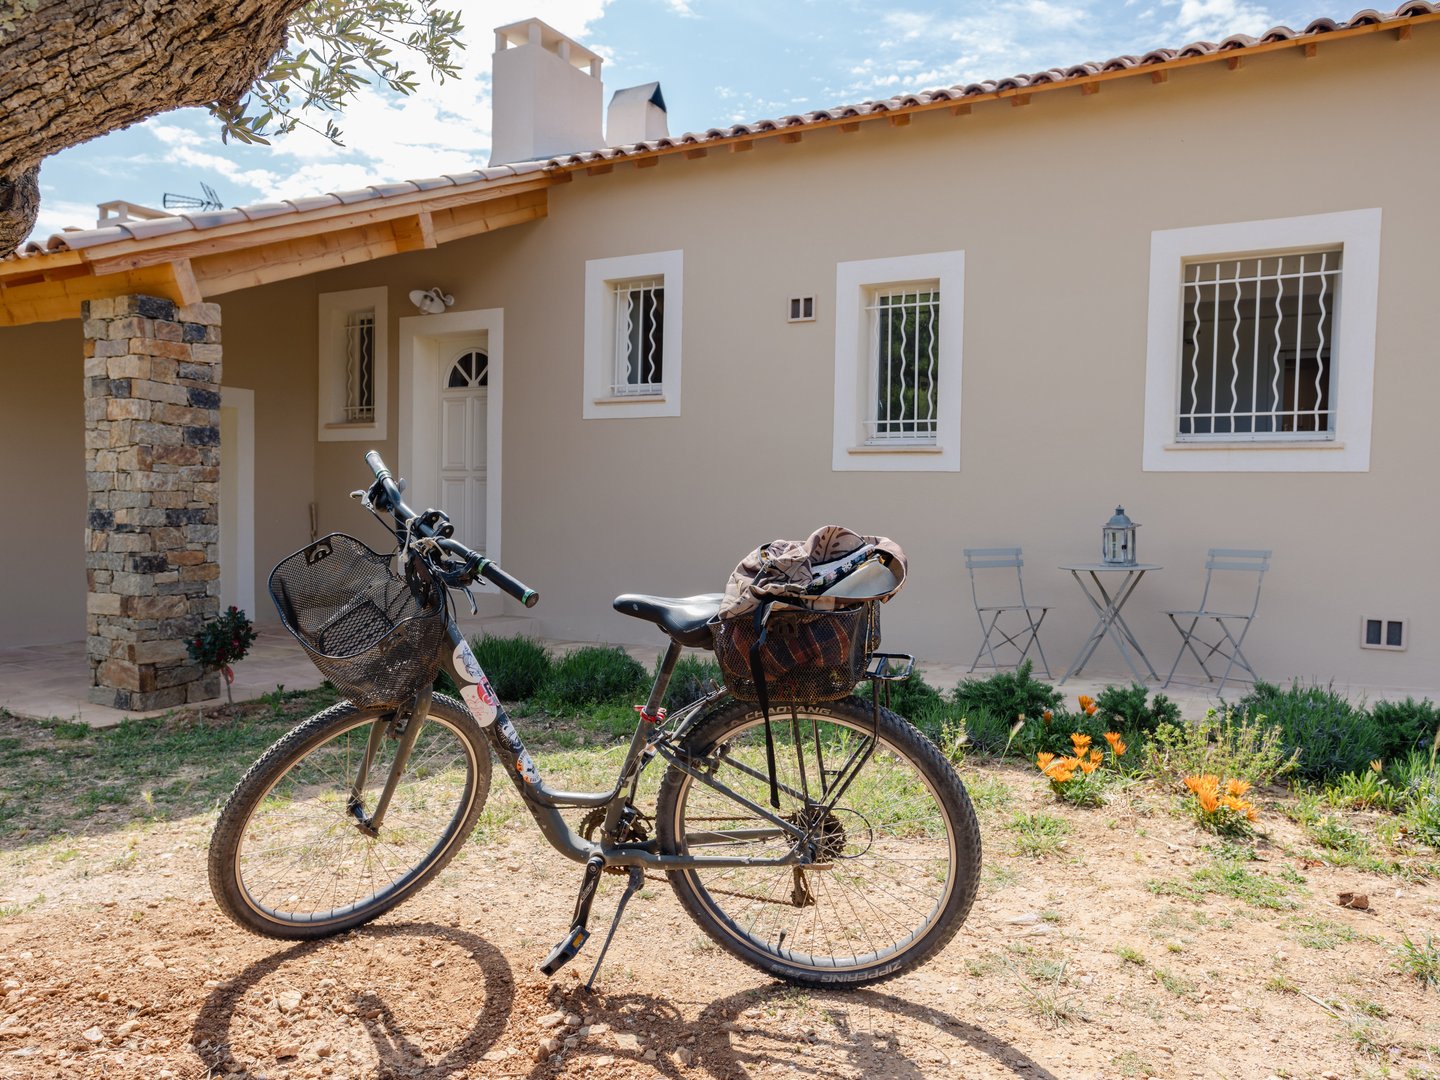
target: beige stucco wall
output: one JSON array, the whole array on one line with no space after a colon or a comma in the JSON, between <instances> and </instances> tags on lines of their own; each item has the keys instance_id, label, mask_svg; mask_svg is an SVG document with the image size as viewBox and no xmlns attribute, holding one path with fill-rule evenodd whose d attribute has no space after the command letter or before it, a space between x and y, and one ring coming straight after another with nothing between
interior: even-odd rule
<instances>
[{"instance_id":1,"label":"beige stucco wall","mask_svg":"<svg viewBox=\"0 0 1440 1080\"><path fill-rule=\"evenodd\" d=\"M1440 510L1420 479L1434 455L1422 413L1440 390L1424 321L1437 217L1414 186L1440 170L1440 144L1377 102L1440 100L1440 36L1422 31L1402 45L1387 35L1322 49L1313 60L1291 53L1175 72L1164 86L1145 78L1105 85L1100 95L1038 94L1029 107L981 106L971 116L925 115L903 130L868 124L858 134L814 133L797 146L760 142L754 151L586 177L551 192L549 219L441 249L325 276L321 288L444 286L460 309L505 309L504 545L507 565L543 592L534 615L548 634L645 641L654 631L610 613L609 600L621 590L684 593L719 588L731 564L755 543L837 521L896 537L914 558L911 587L886 613L887 643L939 660L970 659L978 640L960 548L1023 543L1033 594L1056 605L1043 637L1053 665L1065 667L1093 621L1076 587L1057 564L1095 557L1100 527L1118 501L1142 524L1141 552L1167 569L1148 578L1126 612L1157 665L1171 661L1177 640L1159 610L1196 603L1207 546L1268 546L1277 552L1250 652L1264 674L1436 691L1440 684L1431 545ZM1368 474L1159 474L1140 470L1150 238L1152 230L1374 207L1384 208L1372 461ZM962 460L960 473L838 473L831 470L835 264L847 260L959 249L966 253ZM584 260L680 248L685 260L683 415L679 419L581 420L581 374ZM1411 650L1397 655L1361 651L1357 645L1361 613L1411 619ZM354 485L357 455L324 453L316 477L322 502ZM784 299L814 293L821 317L813 324L786 325ZM1124 671L1108 643L1095 657L1099 670Z\"/></svg>"},{"instance_id":2,"label":"beige stucco wall","mask_svg":"<svg viewBox=\"0 0 1440 1080\"><path fill-rule=\"evenodd\" d=\"M1141 523L1141 554L1166 568L1148 577L1125 612L1157 665L1169 666L1177 640L1159 610L1197 601L1207 546L1273 547L1276 558L1248 652L1264 674L1440 693L1439 587L1431 570L1440 508L1426 480L1436 458L1425 415L1440 394L1427 284L1440 218L1422 189L1440 170L1435 110L1411 106L1440 100L1440 33L1423 26L1404 44L1387 34L1322 46L1312 60L1294 51L1177 71L1161 86L1144 77L1109 83L1089 98L1074 90L1035 95L1030 106L980 105L971 116L922 115L904 129L866 123L858 133L810 132L798 146L764 140L752 151L617 170L551 189L549 218L447 246L225 297L226 384L257 390L257 577L308 537L308 502L316 501L320 527L379 537L345 495L364 480L361 454L371 443L315 443L315 299L319 292L388 285L390 432L377 446L398 461L400 328L408 289L442 285L461 310L504 310L503 540L506 566L542 591L535 624L548 635L655 641L659 632L609 610L621 590L681 594L720 588L733 562L757 543L835 521L897 538L912 556L911 585L885 612L886 644L935 660L968 662L979 641L960 549L1023 543L1031 595L1055 606L1042 638L1056 673L1072 659L1093 619L1061 563L1095 556L1100 527L1118 501ZM1185 474L1141 471L1150 236L1153 230L1368 208L1384 209L1371 470L1356 474ZM841 473L830 468L837 262L948 250L965 251L963 406L959 473ZM680 418L581 420L581 365L585 260L672 249L684 250L684 391ZM83 522L77 329L0 330L0 356L35 337L77 357L71 377L0 366L0 447L13 457L12 396L39 378L56 403L73 376L74 419L43 434L73 460L72 495L44 495ZM1411 649L1394 655L1358 649L1360 614L1410 618ZM817 322L787 325L786 297L816 295ZM0 611L36 602L7 570ZM1118 675L1125 669L1107 642L1094 667ZM79 626L84 577L72 590Z\"/></svg>"}]
</instances>

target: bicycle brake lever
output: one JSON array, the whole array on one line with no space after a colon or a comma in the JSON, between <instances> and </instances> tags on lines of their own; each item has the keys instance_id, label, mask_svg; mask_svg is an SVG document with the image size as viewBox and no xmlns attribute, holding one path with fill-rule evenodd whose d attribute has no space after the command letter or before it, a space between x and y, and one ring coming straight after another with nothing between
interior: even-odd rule
<instances>
[{"instance_id":1,"label":"bicycle brake lever","mask_svg":"<svg viewBox=\"0 0 1440 1080\"><path fill-rule=\"evenodd\" d=\"M468 585L461 588L468 600L471 608L472 615L478 614L478 605L471 588Z\"/></svg>"}]
</instances>

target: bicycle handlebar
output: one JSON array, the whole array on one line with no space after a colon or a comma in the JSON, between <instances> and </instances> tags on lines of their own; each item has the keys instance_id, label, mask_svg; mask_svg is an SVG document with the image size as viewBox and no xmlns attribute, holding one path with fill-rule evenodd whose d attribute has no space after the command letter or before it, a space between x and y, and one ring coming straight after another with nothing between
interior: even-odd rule
<instances>
[{"instance_id":1,"label":"bicycle handlebar","mask_svg":"<svg viewBox=\"0 0 1440 1080\"><path fill-rule=\"evenodd\" d=\"M401 525L396 534L401 538L411 530L428 539L433 539L441 550L462 560L464 564L463 570L455 576L454 583L458 585L468 584L478 575L487 579L527 608L535 606L539 598L538 592L505 571L496 563L458 541L438 533L438 528L422 519L431 515L418 515L403 502L401 490L378 452L371 450L365 454L365 460L375 476L375 483L371 490L371 499L379 509L390 512ZM383 496L383 505L375 498L376 494Z\"/></svg>"}]
</instances>

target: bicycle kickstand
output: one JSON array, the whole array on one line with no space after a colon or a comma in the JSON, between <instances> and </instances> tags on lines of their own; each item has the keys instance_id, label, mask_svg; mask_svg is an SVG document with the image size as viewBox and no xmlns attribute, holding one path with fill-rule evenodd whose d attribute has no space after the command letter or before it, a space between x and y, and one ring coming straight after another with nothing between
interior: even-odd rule
<instances>
[{"instance_id":1,"label":"bicycle kickstand","mask_svg":"<svg viewBox=\"0 0 1440 1080\"><path fill-rule=\"evenodd\" d=\"M587 861L570 929L564 939L555 946L539 968L544 975L553 976L558 970L575 957L589 938L588 923L590 912L604 866L604 857L597 853Z\"/></svg>"},{"instance_id":2,"label":"bicycle kickstand","mask_svg":"<svg viewBox=\"0 0 1440 1080\"><path fill-rule=\"evenodd\" d=\"M627 905L632 896L644 886L644 872L642 866L629 866L629 878L626 887L619 901L608 932L586 985L587 990L591 989L609 948Z\"/></svg>"}]
</instances>

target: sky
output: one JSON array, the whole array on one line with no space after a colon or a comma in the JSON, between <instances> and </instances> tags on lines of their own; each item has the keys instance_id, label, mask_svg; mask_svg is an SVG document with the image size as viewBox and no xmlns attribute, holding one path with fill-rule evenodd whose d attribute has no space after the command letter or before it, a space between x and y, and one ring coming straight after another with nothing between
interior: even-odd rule
<instances>
[{"instance_id":1,"label":"sky","mask_svg":"<svg viewBox=\"0 0 1440 1080\"><path fill-rule=\"evenodd\" d=\"M603 56L605 93L653 80L661 82L672 135L963 83L975 82L1241 33L1257 34L1282 23L1298 30L1316 17L1349 18L1359 6L1336 7L1337 0L1000 0L954 3L919 0L451 0L465 26L461 76L439 84L424 80L409 98L374 89L363 90L338 120L345 133L343 149L302 128L266 147L224 145L216 122L202 109L172 111L56 155L43 164L37 239L69 226L94 227L97 203L118 198L159 208L165 193L200 196L202 182L213 188L227 207L483 168L489 161L490 69L494 27L536 16Z\"/></svg>"}]
</instances>

